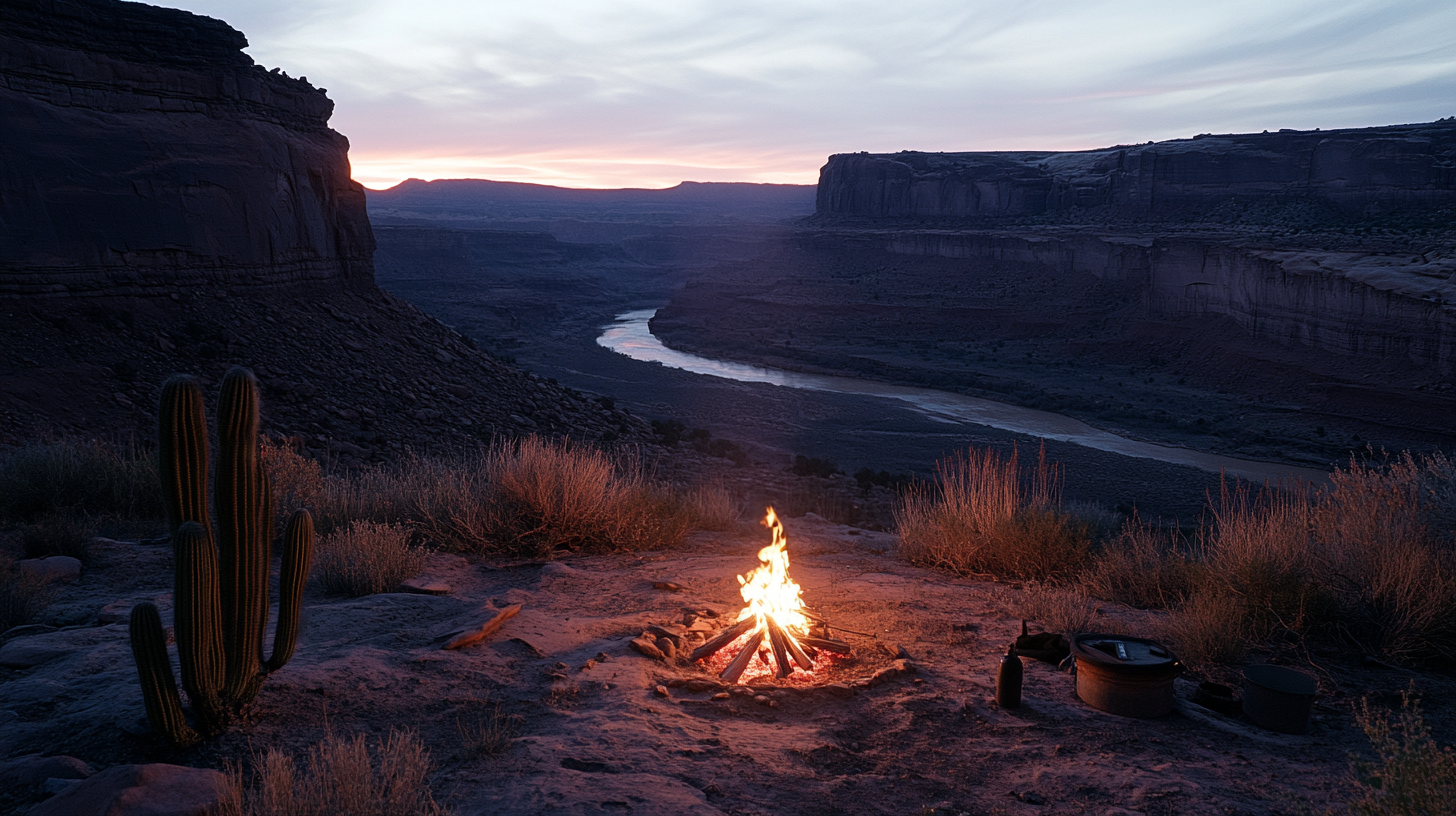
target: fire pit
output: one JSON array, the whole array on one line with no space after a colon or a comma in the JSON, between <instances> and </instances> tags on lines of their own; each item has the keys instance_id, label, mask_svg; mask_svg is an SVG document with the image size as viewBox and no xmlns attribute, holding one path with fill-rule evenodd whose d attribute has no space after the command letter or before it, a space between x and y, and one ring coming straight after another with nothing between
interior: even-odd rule
<instances>
[{"instance_id":1,"label":"fire pit","mask_svg":"<svg viewBox=\"0 0 1456 816\"><path fill-rule=\"evenodd\" d=\"M718 670L719 677L728 683L768 676L786 679L798 672L810 676L827 657L823 653L847 655L853 651L851 645L831 637L827 621L809 611L802 603L800 586L789 576L789 561L783 527L774 510L769 507L764 522L771 532L771 543L757 553L761 565L745 575L738 576L741 594L746 604L735 622L691 652L690 662L727 661Z\"/></svg>"}]
</instances>

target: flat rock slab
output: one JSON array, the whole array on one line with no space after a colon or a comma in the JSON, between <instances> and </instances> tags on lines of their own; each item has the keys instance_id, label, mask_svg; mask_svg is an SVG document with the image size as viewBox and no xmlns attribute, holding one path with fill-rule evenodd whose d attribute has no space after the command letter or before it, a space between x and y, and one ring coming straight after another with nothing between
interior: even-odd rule
<instances>
[{"instance_id":1,"label":"flat rock slab","mask_svg":"<svg viewBox=\"0 0 1456 816\"><path fill-rule=\"evenodd\" d=\"M0 785L37 785L48 779L80 780L91 776L93 772L88 764L77 758L68 756L45 756L34 755L13 758L0 762Z\"/></svg>"},{"instance_id":2,"label":"flat rock slab","mask_svg":"<svg viewBox=\"0 0 1456 816\"><path fill-rule=\"evenodd\" d=\"M44 640L40 638L25 638L11 641L0 647L0 667L15 669L30 669L74 652L74 647L67 644Z\"/></svg>"},{"instance_id":3,"label":"flat rock slab","mask_svg":"<svg viewBox=\"0 0 1456 816\"><path fill-rule=\"evenodd\" d=\"M79 559L67 556L52 556L46 558L21 560L15 563L16 569L22 574L26 574L38 577L47 582L58 581L73 583L78 580L81 574L82 565Z\"/></svg>"},{"instance_id":4,"label":"flat rock slab","mask_svg":"<svg viewBox=\"0 0 1456 816\"><path fill-rule=\"evenodd\" d=\"M402 582L399 587L402 592L425 595L440 596L447 595L451 590L451 586L445 582L419 578L414 578Z\"/></svg>"},{"instance_id":5,"label":"flat rock slab","mask_svg":"<svg viewBox=\"0 0 1456 816\"><path fill-rule=\"evenodd\" d=\"M218 771L160 764L115 766L74 785L30 810L29 816L181 816L205 816L218 802L224 775Z\"/></svg>"}]
</instances>

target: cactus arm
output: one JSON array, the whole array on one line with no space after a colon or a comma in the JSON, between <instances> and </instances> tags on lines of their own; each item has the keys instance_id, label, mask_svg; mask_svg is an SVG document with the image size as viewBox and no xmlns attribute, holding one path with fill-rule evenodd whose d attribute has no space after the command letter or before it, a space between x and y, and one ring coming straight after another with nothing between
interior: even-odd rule
<instances>
[{"instance_id":1,"label":"cactus arm","mask_svg":"<svg viewBox=\"0 0 1456 816\"><path fill-rule=\"evenodd\" d=\"M292 514L285 532L279 586L279 609L272 654L264 666L268 672L277 671L290 660L295 649L299 626L303 589L310 569L314 540L314 530L311 515L306 509L299 509Z\"/></svg>"},{"instance_id":2,"label":"cactus arm","mask_svg":"<svg viewBox=\"0 0 1456 816\"><path fill-rule=\"evenodd\" d=\"M227 718L219 699L224 675L216 551L201 525L187 521L173 535L175 569L174 594L174 616L182 686L191 702L198 727L205 735L221 733Z\"/></svg>"},{"instance_id":3,"label":"cactus arm","mask_svg":"<svg viewBox=\"0 0 1456 816\"><path fill-rule=\"evenodd\" d=\"M199 741L198 734L186 724L166 648L166 637L156 605L143 601L132 608L129 626L131 645L137 668L148 718L153 728L179 748L194 745Z\"/></svg>"},{"instance_id":4,"label":"cactus arm","mask_svg":"<svg viewBox=\"0 0 1456 816\"><path fill-rule=\"evenodd\" d=\"M159 404L159 473L170 532L174 533L181 524L187 521L197 521L205 527L210 526L207 502L208 460L208 437L201 390L194 379L185 375L176 375L165 381Z\"/></svg>"},{"instance_id":5,"label":"cactus arm","mask_svg":"<svg viewBox=\"0 0 1456 816\"><path fill-rule=\"evenodd\" d=\"M259 413L258 389L251 371L236 366L224 377L218 407L219 459L215 481L215 503L219 534L219 574L226 669L223 696L227 702L245 702L258 683L265 617L267 613L268 575L267 536L263 516L265 505L258 439Z\"/></svg>"}]
</instances>

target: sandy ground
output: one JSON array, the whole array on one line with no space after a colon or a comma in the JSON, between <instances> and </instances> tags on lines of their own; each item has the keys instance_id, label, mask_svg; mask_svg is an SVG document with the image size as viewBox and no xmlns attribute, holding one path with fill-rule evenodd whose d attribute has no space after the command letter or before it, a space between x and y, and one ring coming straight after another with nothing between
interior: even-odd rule
<instances>
[{"instance_id":1,"label":"sandy ground","mask_svg":"<svg viewBox=\"0 0 1456 816\"><path fill-rule=\"evenodd\" d=\"M396 593L346 600L310 596L297 657L266 684L249 720L203 748L174 752L147 731L123 620L131 601L160 598L169 621L170 557L166 547L100 540L93 567L47 613L50 624L12 633L0 656L0 758L39 752L76 755L99 768L124 762L163 761L214 768L274 745L299 755L329 729L344 734L414 729L433 752L436 796L460 814L544 814L1292 813L1305 806L1317 812L1348 797L1348 754L1365 743L1350 721L1348 695L1324 674L1311 735L1283 737L1180 701L1174 714L1148 721L1100 713L1076 699L1073 678L1048 665L1026 661L1025 705L1018 710L999 710L992 701L996 663L1020 625L1010 612L1020 588L943 576L907 565L893 556L894 537L805 517L786 520L792 571L807 603L853 634L855 657L835 663L828 678L779 685L767 679L714 700L714 689L693 693L684 681L714 677L698 667L640 657L627 645L649 625L681 623L686 613L718 612L730 620L741 604L735 575L751 569L768 532L756 525L704 535L675 551L505 565L450 555L431 555L425 577L451 586L444 597ZM497 705L514 727L513 739L498 756L473 753L463 745L457 724ZM488 642L456 651L441 650L439 637L517 602L525 609ZM1108 627L1146 630L1152 613L1102 606ZM857 684L894 663L882 643L909 651L908 671ZM6 804L16 813L36 797L12 797ZM1180 699L1192 691L1192 679L1177 681ZM653 587L666 580L682 586L680 593Z\"/></svg>"}]
</instances>

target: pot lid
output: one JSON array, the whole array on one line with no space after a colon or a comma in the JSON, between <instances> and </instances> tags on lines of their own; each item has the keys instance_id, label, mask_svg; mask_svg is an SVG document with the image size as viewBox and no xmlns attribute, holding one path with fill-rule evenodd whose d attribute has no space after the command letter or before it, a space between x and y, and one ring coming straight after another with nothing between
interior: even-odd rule
<instances>
[{"instance_id":1,"label":"pot lid","mask_svg":"<svg viewBox=\"0 0 1456 816\"><path fill-rule=\"evenodd\" d=\"M1072 638L1072 652L1080 662L1084 660L1104 667L1132 672L1143 672L1170 669L1177 663L1177 658L1170 650L1155 641L1127 636L1103 634L1084 634Z\"/></svg>"}]
</instances>

